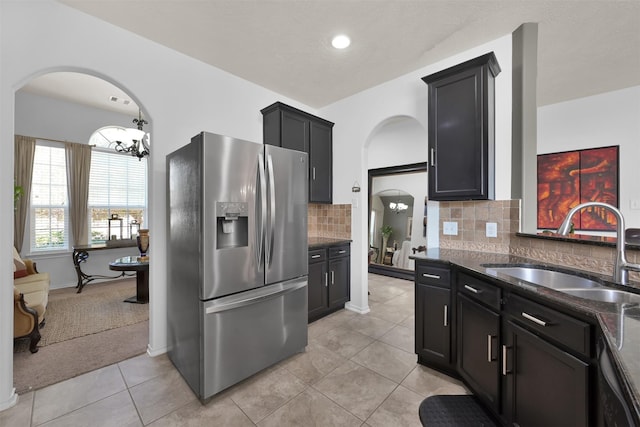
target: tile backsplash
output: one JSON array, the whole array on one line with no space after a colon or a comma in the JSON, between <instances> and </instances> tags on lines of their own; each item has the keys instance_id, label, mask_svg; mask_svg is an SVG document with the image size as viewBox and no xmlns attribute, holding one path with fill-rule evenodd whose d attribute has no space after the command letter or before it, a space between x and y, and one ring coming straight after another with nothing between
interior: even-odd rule
<instances>
[{"instance_id":1,"label":"tile backsplash","mask_svg":"<svg viewBox=\"0 0 640 427\"><path fill-rule=\"evenodd\" d=\"M308 237L319 237L340 238L351 239L351 204L308 204Z\"/></svg>"},{"instance_id":2,"label":"tile backsplash","mask_svg":"<svg viewBox=\"0 0 640 427\"><path fill-rule=\"evenodd\" d=\"M508 253L512 236L519 230L519 200L500 200L498 201L466 201L440 202L439 211L439 234L440 247L449 249L470 250L499 253ZM447 235L443 234L444 222L457 222L458 235ZM497 229L497 237L486 237L486 223L496 223Z\"/></svg>"},{"instance_id":3,"label":"tile backsplash","mask_svg":"<svg viewBox=\"0 0 640 427\"><path fill-rule=\"evenodd\" d=\"M439 228L440 238L440 247L449 249L468 250L499 253L507 253L549 263L607 275L612 273L616 252L614 247L557 241L516 235L519 230L520 200L503 200L501 201L484 201L440 202L439 210L440 220ZM443 234L444 222L457 222L458 234L453 236ZM486 237L486 222L495 222L497 226L497 237ZM640 250L627 250L628 261L640 264ZM640 281L640 273L630 272L631 280Z\"/></svg>"}]
</instances>

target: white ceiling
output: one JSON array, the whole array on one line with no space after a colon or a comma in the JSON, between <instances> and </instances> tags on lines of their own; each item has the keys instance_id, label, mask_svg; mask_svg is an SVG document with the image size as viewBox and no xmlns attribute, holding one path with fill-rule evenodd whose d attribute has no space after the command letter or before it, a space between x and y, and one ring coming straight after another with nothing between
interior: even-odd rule
<instances>
[{"instance_id":1,"label":"white ceiling","mask_svg":"<svg viewBox=\"0 0 640 427\"><path fill-rule=\"evenodd\" d=\"M580 0L518 1L466 0L344 0L340 1L322 0L180 0L160 1L138 0L57 0L65 4L205 62L315 108L319 108L366 89L510 33L524 22L537 22L539 26L538 105L550 104L632 86L640 85L640 0ZM344 32L352 38L352 46L338 52L330 46L331 36Z\"/></svg>"}]
</instances>

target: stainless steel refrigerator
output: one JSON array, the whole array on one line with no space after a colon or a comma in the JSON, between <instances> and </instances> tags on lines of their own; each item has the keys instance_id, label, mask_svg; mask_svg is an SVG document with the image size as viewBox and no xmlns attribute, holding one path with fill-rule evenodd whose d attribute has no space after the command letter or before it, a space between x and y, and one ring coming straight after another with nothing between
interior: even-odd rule
<instances>
[{"instance_id":1,"label":"stainless steel refrigerator","mask_svg":"<svg viewBox=\"0 0 640 427\"><path fill-rule=\"evenodd\" d=\"M204 132L192 137L191 143L167 155L167 211L168 261L167 282L168 356L200 399L205 399L273 364L303 350L307 344L307 219L308 161L305 153Z\"/></svg>"}]
</instances>

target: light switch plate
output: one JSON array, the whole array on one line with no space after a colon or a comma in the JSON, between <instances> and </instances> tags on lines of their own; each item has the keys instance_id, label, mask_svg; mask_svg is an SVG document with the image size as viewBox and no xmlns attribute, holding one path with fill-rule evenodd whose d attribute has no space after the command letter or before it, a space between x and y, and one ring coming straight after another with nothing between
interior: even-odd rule
<instances>
[{"instance_id":1,"label":"light switch plate","mask_svg":"<svg viewBox=\"0 0 640 427\"><path fill-rule=\"evenodd\" d=\"M497 237L497 223L493 222L487 222L486 225L486 237Z\"/></svg>"},{"instance_id":2,"label":"light switch plate","mask_svg":"<svg viewBox=\"0 0 640 427\"><path fill-rule=\"evenodd\" d=\"M458 223L456 222L444 222L443 225L443 234L446 235L458 235Z\"/></svg>"}]
</instances>

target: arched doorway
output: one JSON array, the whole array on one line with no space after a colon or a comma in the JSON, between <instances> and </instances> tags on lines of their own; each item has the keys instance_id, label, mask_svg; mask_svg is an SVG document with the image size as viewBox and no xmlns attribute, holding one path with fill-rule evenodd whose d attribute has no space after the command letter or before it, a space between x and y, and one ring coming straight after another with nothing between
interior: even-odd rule
<instances>
[{"instance_id":1,"label":"arched doorway","mask_svg":"<svg viewBox=\"0 0 640 427\"><path fill-rule=\"evenodd\" d=\"M15 92L15 110L14 133L31 137L51 147L58 146L67 142L86 144L94 131L107 125L115 125L125 127L132 127L132 119L137 118L140 111L144 109L134 97L128 94L110 79L81 71L59 71L43 73L32 79ZM65 289L77 282L70 251L73 244L69 241L58 251L38 251L34 246L34 233L30 228L25 234L23 252L29 257L37 257L39 270L50 273L52 289ZM119 256L118 249L101 254L97 252L91 261L100 266L99 270L91 272L97 275L114 276L114 272L109 272L108 263L111 257ZM89 243L95 239L98 226L93 215L89 221ZM145 323L146 330L143 335L138 332L137 339L145 339L142 347L144 351L148 342L149 326ZM83 367L78 364L79 373L94 369L96 365ZM131 237L126 223L123 237ZM18 374L15 369L16 356L14 354L14 385ZM107 201L107 213L111 215L109 208L113 208L112 203ZM127 254L135 255L137 251L133 246ZM34 214L30 212L28 222L34 222ZM145 190L144 203L148 206L148 194ZM148 173L145 166L143 177L147 179ZM117 360L105 361L105 365L117 362ZM93 202L95 211L100 203ZM144 226L144 214L139 222ZM98 286L97 281L88 286ZM48 324L51 325L51 319L47 319ZM18 388L17 393L25 391ZM69 296L74 296L72 291ZM111 152L105 149L105 153Z\"/></svg>"}]
</instances>

